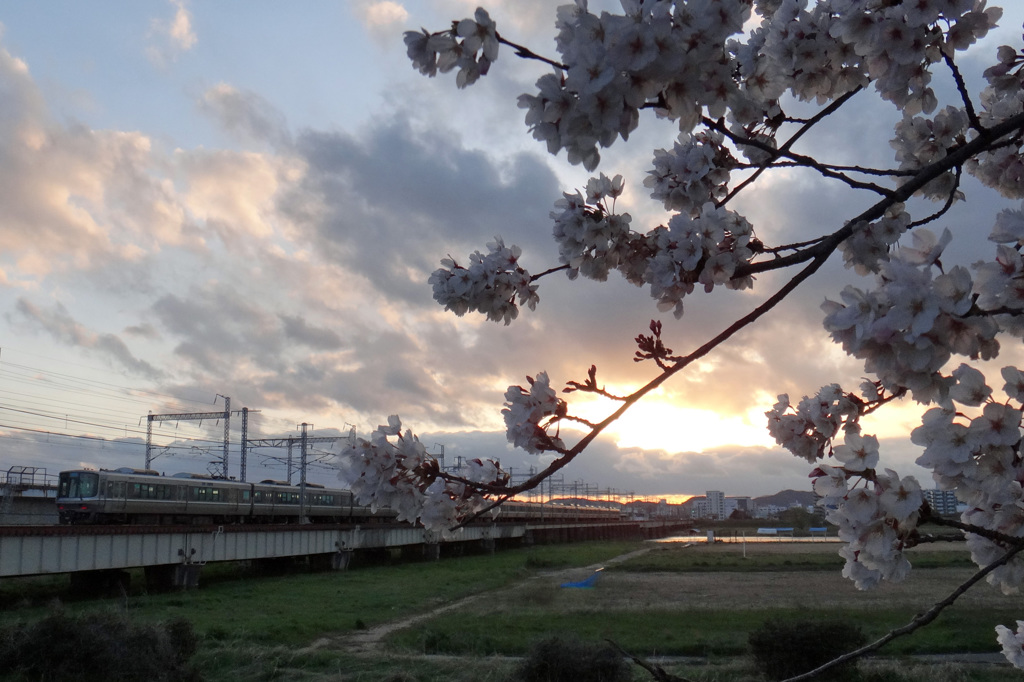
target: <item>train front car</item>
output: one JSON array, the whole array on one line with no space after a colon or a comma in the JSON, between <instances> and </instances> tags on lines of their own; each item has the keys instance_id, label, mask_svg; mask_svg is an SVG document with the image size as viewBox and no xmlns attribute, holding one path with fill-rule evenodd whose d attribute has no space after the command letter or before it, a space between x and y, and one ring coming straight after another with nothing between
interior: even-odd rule
<instances>
[{"instance_id":1,"label":"train front car","mask_svg":"<svg viewBox=\"0 0 1024 682\"><path fill-rule=\"evenodd\" d=\"M85 523L95 522L102 511L103 502L100 498L99 472L82 470L60 472L58 482L58 492L56 501L60 524Z\"/></svg>"}]
</instances>

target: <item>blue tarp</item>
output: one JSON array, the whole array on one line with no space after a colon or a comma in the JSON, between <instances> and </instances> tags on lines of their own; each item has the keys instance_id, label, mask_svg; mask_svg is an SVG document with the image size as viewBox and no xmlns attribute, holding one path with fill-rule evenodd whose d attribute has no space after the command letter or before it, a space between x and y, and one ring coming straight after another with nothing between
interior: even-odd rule
<instances>
[{"instance_id":1,"label":"blue tarp","mask_svg":"<svg viewBox=\"0 0 1024 682\"><path fill-rule=\"evenodd\" d=\"M603 569L604 568L599 568L590 576L582 581L574 582L568 582L561 584L561 588L593 588L595 585L598 577Z\"/></svg>"}]
</instances>

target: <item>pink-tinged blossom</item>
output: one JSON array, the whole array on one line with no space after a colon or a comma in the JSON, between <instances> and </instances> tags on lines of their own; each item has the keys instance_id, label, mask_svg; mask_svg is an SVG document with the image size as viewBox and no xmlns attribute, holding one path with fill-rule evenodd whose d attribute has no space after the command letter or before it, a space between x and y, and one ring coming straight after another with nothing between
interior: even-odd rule
<instances>
[{"instance_id":1,"label":"pink-tinged blossom","mask_svg":"<svg viewBox=\"0 0 1024 682\"><path fill-rule=\"evenodd\" d=\"M724 205L733 170L771 163L802 165L788 154L782 129L796 126L779 103L791 99L826 105L857 89L871 88L902 115L890 142L900 171L910 175L941 161L1024 110L1024 54L1016 47L1000 46L971 113L959 97L940 109L932 75L949 76L947 61L985 37L1001 14L983 0L884 2L877 0L691 0L687 2L624 0L622 13L591 13L585 0L556 9L556 45L561 66L537 79L535 90L518 98L530 133L551 152L592 171L601 161L599 149L629 138L645 109L676 124L679 136L671 149L658 149L644 184L672 216L653 229L637 231L629 214L615 214L615 199L624 192L624 180L601 175L588 181L585 192L565 193L551 214L559 256L569 275L604 280L616 269L632 284L649 288L658 310L682 316L684 298L699 292L752 287L758 259L769 269L773 258L810 255L807 245L769 249L754 237L754 226ZM832 384L793 405L785 394L766 415L775 441L815 465L814 483L843 542L844 572L860 589L906 577L910 567L903 550L914 541L922 495L917 480L880 467L877 438L861 434L860 417L892 397L906 395L928 409L911 436L939 488L953 490L968 507L961 520L1014 537L1024 537L1024 465L1019 448L1024 372L1003 368L1004 391L1012 403L1001 403L974 364L998 356L1000 334L1024 338L1024 224L1024 211L1002 211L990 235L996 253L970 269L944 262L952 231L906 233L912 224L932 222L891 200L882 216L855 223L839 249L846 266L874 281L845 289L823 305L825 330L871 375L862 400ZM393 503L404 519L416 511L439 527L480 504L482 497L458 485L407 475L409 465L427 472L431 462L412 437L390 421L362 448L371 455L352 466L368 499ZM518 263L519 252L499 241L461 266L449 257L431 277L436 300L459 315L474 310L506 323L538 300L533 279ZM463 88L485 75L498 55L497 31L485 11L443 32L406 33L406 48L415 68L429 76L457 69L456 83ZM504 414L510 442L534 452L563 448L556 429L567 410L541 373L529 388L509 387ZM1024 198L1024 155L1019 137L1012 134L956 165L1005 197ZM959 172L953 168L917 185L914 195L942 203L962 201ZM1009 592L1024 584L1024 560L1014 559L990 573L989 582ZM966 539L974 561L983 567L1005 555L1002 545L969 532ZM1023 620L1015 632L1000 625L999 639L1011 663L1024 668ZM463 472L467 483L501 476L497 463L478 462ZM902 183L902 178L853 174L881 186L881 196Z\"/></svg>"},{"instance_id":2,"label":"pink-tinged blossom","mask_svg":"<svg viewBox=\"0 0 1024 682\"><path fill-rule=\"evenodd\" d=\"M984 375L976 369L966 364L962 364L951 374L956 382L949 390L949 398L963 405L978 406L988 399L993 390L986 384Z\"/></svg>"},{"instance_id":3,"label":"pink-tinged blossom","mask_svg":"<svg viewBox=\"0 0 1024 682\"><path fill-rule=\"evenodd\" d=\"M882 492L879 498L879 504L886 517L894 519L898 522L903 523L909 520L911 516L919 512L924 500L920 485L914 477L910 476L900 478L894 471L887 469L885 473L877 477L877 483Z\"/></svg>"},{"instance_id":4,"label":"pink-tinged blossom","mask_svg":"<svg viewBox=\"0 0 1024 682\"><path fill-rule=\"evenodd\" d=\"M566 414L566 402L559 398L550 386L547 372L539 372L535 379L527 376L529 391L520 386L510 386L505 394L505 407L502 412L506 426L508 441L515 446L534 454L563 447L561 440L547 433L546 428Z\"/></svg>"},{"instance_id":5,"label":"pink-tinged blossom","mask_svg":"<svg viewBox=\"0 0 1024 682\"><path fill-rule=\"evenodd\" d=\"M997 641L1001 645L1003 654L1010 663L1018 668L1024 669L1024 621L1017 621L1017 628L1014 630L1002 625L997 625L995 629L997 634Z\"/></svg>"},{"instance_id":6,"label":"pink-tinged blossom","mask_svg":"<svg viewBox=\"0 0 1024 682\"><path fill-rule=\"evenodd\" d=\"M874 469L877 465L879 460L878 441L876 437L870 435L864 436L854 433L846 434L845 444L834 448L833 455L836 459L843 463L843 467L848 471L855 472L860 472L870 469Z\"/></svg>"}]
</instances>

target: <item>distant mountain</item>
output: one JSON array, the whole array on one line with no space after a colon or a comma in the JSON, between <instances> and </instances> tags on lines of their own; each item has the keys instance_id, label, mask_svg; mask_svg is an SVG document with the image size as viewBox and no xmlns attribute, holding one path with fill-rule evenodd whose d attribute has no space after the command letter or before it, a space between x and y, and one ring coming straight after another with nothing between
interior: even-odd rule
<instances>
[{"instance_id":1,"label":"distant mountain","mask_svg":"<svg viewBox=\"0 0 1024 682\"><path fill-rule=\"evenodd\" d=\"M781 507L789 507L795 504L805 505L813 505L816 500L815 494L811 491L784 490L772 495L754 498L754 502L758 505L773 505Z\"/></svg>"}]
</instances>

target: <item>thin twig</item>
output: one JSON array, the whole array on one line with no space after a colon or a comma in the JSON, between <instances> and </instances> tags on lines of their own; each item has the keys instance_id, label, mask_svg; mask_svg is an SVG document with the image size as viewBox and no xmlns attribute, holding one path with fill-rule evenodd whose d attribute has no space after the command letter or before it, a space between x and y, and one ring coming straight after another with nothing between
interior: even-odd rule
<instances>
[{"instance_id":1,"label":"thin twig","mask_svg":"<svg viewBox=\"0 0 1024 682\"><path fill-rule=\"evenodd\" d=\"M944 609L952 604L969 589L997 568L1007 563L1024 549L1024 542L1020 542L999 559L978 571L970 578L955 589L945 598L935 604L925 612L917 615L906 625L892 630L878 640L856 650L843 655L809 672L782 681L784 682L800 682L811 679L824 672L876 650L898 637L911 633L935 620Z\"/></svg>"},{"instance_id":2,"label":"thin twig","mask_svg":"<svg viewBox=\"0 0 1024 682\"><path fill-rule=\"evenodd\" d=\"M959 93L964 104L966 113L968 117L971 127L981 132L983 128L978 118L972 101L968 93L966 84L960 71L951 54L942 51L942 55L945 62L951 71Z\"/></svg>"},{"instance_id":3,"label":"thin twig","mask_svg":"<svg viewBox=\"0 0 1024 682\"><path fill-rule=\"evenodd\" d=\"M507 45L515 50L515 54L521 58L537 60L552 66L564 72L568 70L568 66L537 54L528 48L510 41L504 38L496 32L495 34L499 43Z\"/></svg>"},{"instance_id":4,"label":"thin twig","mask_svg":"<svg viewBox=\"0 0 1024 682\"><path fill-rule=\"evenodd\" d=\"M669 673L659 666L649 662L627 651L616 642L607 638L604 640L620 652L620 654L628 658L645 670L658 682L692 682L691 680Z\"/></svg>"},{"instance_id":5,"label":"thin twig","mask_svg":"<svg viewBox=\"0 0 1024 682\"><path fill-rule=\"evenodd\" d=\"M783 148L778 148L748 137L741 136L731 131L724 123L705 117L701 120L706 126L721 133L738 145L753 147L776 157L784 157L798 162L805 167L812 168L825 177L836 179L854 189L868 190L888 198L893 191L875 184L857 181L842 173L833 171L811 157L795 153ZM750 183L760 172L756 172L735 189L738 190ZM723 205L734 193L730 193L719 205Z\"/></svg>"},{"instance_id":6,"label":"thin twig","mask_svg":"<svg viewBox=\"0 0 1024 682\"><path fill-rule=\"evenodd\" d=\"M833 250L840 243L852 235L858 224L874 221L882 217L892 205L908 200L920 189L943 173L962 165L969 159L982 152L1005 144L1001 138L1024 129L1024 113L1016 115L997 125L986 129L973 140L953 150L945 157L919 170L917 174L901 185L887 197L852 219L842 228L824 238L812 247L787 256L776 257L775 259L737 266L733 278L740 278L785 267L817 258L820 253Z\"/></svg>"},{"instance_id":7,"label":"thin twig","mask_svg":"<svg viewBox=\"0 0 1024 682\"><path fill-rule=\"evenodd\" d=\"M787 151L808 131L816 124L835 111L862 89L859 87L838 98L827 107L805 122L803 126L779 148L778 153L774 153L769 161L742 182L717 204L717 206L724 206L736 195L755 180L782 152Z\"/></svg>"},{"instance_id":8,"label":"thin twig","mask_svg":"<svg viewBox=\"0 0 1024 682\"><path fill-rule=\"evenodd\" d=\"M912 222L906 228L908 231L932 222L938 219L948 212L956 201L959 191L962 174L962 167L958 165L955 169L955 175L954 184L949 193L943 207L939 210L923 219Z\"/></svg>"}]
</instances>

